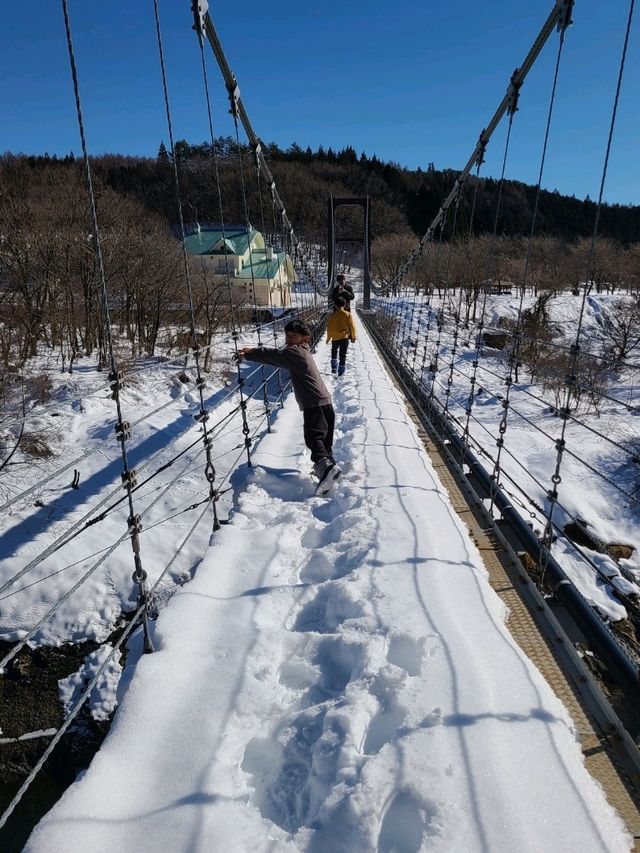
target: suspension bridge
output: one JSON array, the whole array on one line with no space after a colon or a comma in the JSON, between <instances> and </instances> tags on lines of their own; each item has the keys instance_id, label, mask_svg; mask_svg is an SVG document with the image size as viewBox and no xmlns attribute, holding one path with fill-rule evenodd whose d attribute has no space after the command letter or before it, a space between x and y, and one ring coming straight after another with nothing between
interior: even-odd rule
<instances>
[{"instance_id":1,"label":"suspension bridge","mask_svg":"<svg viewBox=\"0 0 640 853\"><path fill-rule=\"evenodd\" d=\"M328 260L295 230L205 2L193 2L194 49L199 53L214 168L218 175L208 47L221 73L235 130L237 169L247 236L257 216L271 246L292 258L297 273L288 316L247 324L234 305L232 263L223 249L231 328L206 347L200 343L160 9L153 4L183 277L188 299L187 362L124 366L115 326L83 108L83 83L76 68L72 17L61 2L91 218L106 382L78 387L78 419L70 418L61 462L5 499L0 600L4 638L0 668L7 698L32 679L35 653L73 641L87 644L80 669L59 684L65 714L49 726L38 711L36 686L19 718L3 718L0 750L30 745L29 758L3 789L2 848L41 851L157 850L466 851L633 850L640 838L640 755L637 748L640 650L640 563L608 531L637 541L638 496L628 442L618 424L632 422L640 405L633 354L617 363L617 383L602 384L612 358L595 345L606 324L592 286L604 192L633 21L634 2L620 17L626 36L615 61L618 69L591 238L578 288L561 292L551 309L564 334L544 338L530 320L535 307L533 241L539 222L537 196L523 262L508 289L498 287L500 205L521 88L542 51L556 49L536 191L540 195L567 37L574 3L556 0L423 237L392 278L381 282L370 262L370 199L337 197L328 200ZM245 344L281 348L285 321L292 315L306 322L336 410L335 456L344 473L331 499L315 497L288 372L233 360ZM356 292L358 335L344 377L332 378L323 333L337 272L345 273ZM506 130L492 232L484 245L480 277L470 250L476 199L487 148L499 128ZM41 780L81 742L91 718L111 723L101 748L64 793L51 796ZM362 233L341 233L335 213L344 204L362 211ZM231 226L220 181L215 186L223 244ZM57 413L58 403L18 416L19 423ZM260 211L249 210L247 182L259 186ZM167 370L179 368L194 380L166 385ZM342 246L357 246L358 263L346 268ZM207 354L216 357L227 373L204 371ZM254 306L258 275L249 261Z\"/></svg>"}]
</instances>

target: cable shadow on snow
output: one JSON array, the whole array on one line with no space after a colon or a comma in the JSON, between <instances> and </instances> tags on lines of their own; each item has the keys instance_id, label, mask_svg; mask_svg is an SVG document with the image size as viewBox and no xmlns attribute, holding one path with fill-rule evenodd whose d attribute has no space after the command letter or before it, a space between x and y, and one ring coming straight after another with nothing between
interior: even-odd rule
<instances>
[{"instance_id":1,"label":"cable shadow on snow","mask_svg":"<svg viewBox=\"0 0 640 853\"><path fill-rule=\"evenodd\" d=\"M489 853L489 844L480 809L480 802L468 745L462 728L458 728L457 731L465 767L464 777L467 783L473 820L481 849ZM441 631L437 627L424 599L419 582L417 564L412 567L413 580L416 596L430 630L439 637L445 657L447 661L451 677L454 708L458 709L459 699L458 675L451 650ZM402 493L398 491L398 501L409 527L413 532L413 559L418 560L423 558L419 550L419 538L416 523L404 502ZM471 562L471 553L453 516L453 510L444 500L444 496L438 491L438 496L450 514L453 528L456 532L468 562ZM394 473L396 486L398 483L398 471L385 446L385 454L389 468ZM380 422L385 441L388 437L386 425ZM379 416L383 415L377 402L374 400ZM434 474L428 471L430 479L434 479ZM421 452L421 456L425 469L426 463ZM381 369L386 373L385 368L380 364ZM416 443L416 449L420 449Z\"/></svg>"},{"instance_id":2,"label":"cable shadow on snow","mask_svg":"<svg viewBox=\"0 0 640 853\"><path fill-rule=\"evenodd\" d=\"M297 584L286 584L258 587L249 589L232 596L214 596L209 594L191 591L187 588L180 588L180 596L190 596L215 601L232 601L250 597L258 597L280 592L286 592L297 589L305 589L311 586L312 584L302 582Z\"/></svg>"},{"instance_id":3,"label":"cable shadow on snow","mask_svg":"<svg viewBox=\"0 0 640 853\"><path fill-rule=\"evenodd\" d=\"M258 578L258 585L239 594L234 598L249 598L252 603L252 613L251 618L253 626L251 638L242 653L242 658L237 668L238 675L226 708L219 721L218 732L208 756L203 759L199 786L204 787L209 774L209 768L215 763L218 750L235 710L239 706L240 700L248 675L248 665L262 636L262 632L257 623L257 615L260 604L270 592L292 593L292 601L288 616L297 605L295 591L306 588L307 584L302 583L273 586L263 583L268 574L273 561L277 559L280 552L280 547L276 544L266 559ZM234 472L230 483L234 489L234 508L239 511L238 498L240 488L248 482L255 482L253 473L266 466L258 466L254 469ZM204 822L204 810L198 813L197 824L190 832L190 839L185 849L194 853L202 849ZM288 477L290 472L300 477L300 472L295 469L272 469L276 471L285 471L285 481ZM285 614L285 623L288 618Z\"/></svg>"},{"instance_id":4,"label":"cable shadow on snow","mask_svg":"<svg viewBox=\"0 0 640 853\"><path fill-rule=\"evenodd\" d=\"M5 557L13 556L19 548L23 546L35 536L46 532L51 525L60 523L68 516L85 507L85 503L92 497L97 496L105 489L119 481L122 470L122 460L119 454L110 462L81 481L80 489L61 490L69 487L60 487L57 494L48 500L45 505L0 534L0 544ZM168 447L175 440L186 435L185 428L186 422L193 419L192 413L183 410L172 422L155 431L137 444L126 447L130 469L140 467L148 458ZM222 388L209 398L207 403L215 405L216 398L223 398L229 389ZM201 448L196 448L193 452L198 453ZM193 429L199 428L194 421Z\"/></svg>"},{"instance_id":5,"label":"cable shadow on snow","mask_svg":"<svg viewBox=\"0 0 640 853\"><path fill-rule=\"evenodd\" d=\"M510 651L514 655L531 686L541 712L536 718L544 723L555 722L564 722L552 716L552 721L546 718L547 712L542 710L542 696L532 677L521 650L510 635L503 621L498 622L486 600L486 592L494 592L482 586L476 572L472 571L469 575L475 585L484 609L489 619L494 625L502 642L506 643ZM476 819L482 849L488 851L486 834L480 816L480 805L477 795L475 782L471 773L471 763L463 728L470 725L469 716L457 712L448 718L459 722L458 724L450 723L457 728L463 752L472 800L472 806ZM600 832L591 815L588 805L576 784L555 741L554 731L549 725L545 725L544 730L566 781L580 803L585 819L600 842L603 848L606 846ZM445 655L449 663L453 684L455 707L459 702L458 678L449 646L441 633L437 629L423 599L419 585L417 573L414 569L414 586L426 617L440 638ZM444 499L442 493L437 493L452 517L456 514ZM412 519L407 512L407 517L414 528L414 540L417 544L416 529ZM462 535L456 522L455 527L459 535ZM428 472L424 457L423 464ZM387 433L383 423L382 428Z\"/></svg>"},{"instance_id":6,"label":"cable shadow on snow","mask_svg":"<svg viewBox=\"0 0 640 853\"><path fill-rule=\"evenodd\" d=\"M489 619L494 623L501 641L505 644L521 668L540 707L543 701L540 689L533 679L530 669L527 664L528 660L503 622L498 623L484 598L484 592L477 577L473 574L473 580L476 585L484 607ZM555 740L555 731L549 726L545 726L544 730L559 767L565 778L567 784L571 788L579 802L583 812L585 820L591 827L598 839L604 850L607 846L591 814L591 810L575 780L571 774ZM565 723L564 721L554 717L552 721Z\"/></svg>"},{"instance_id":7,"label":"cable shadow on snow","mask_svg":"<svg viewBox=\"0 0 640 853\"><path fill-rule=\"evenodd\" d=\"M182 807L196 806L200 807L215 804L221 802L239 803L243 804L247 802L248 797L232 797L225 795L195 791L191 794L188 794L176 800L151 810L143 811L128 817L120 816L109 818L96 816L95 813L85 816L79 815L72 818L57 818L50 815L47 819L47 824L53 826L58 825L62 826L85 825L90 826L98 824L106 826L113 825L131 824L141 820L152 818Z\"/></svg>"}]
</instances>

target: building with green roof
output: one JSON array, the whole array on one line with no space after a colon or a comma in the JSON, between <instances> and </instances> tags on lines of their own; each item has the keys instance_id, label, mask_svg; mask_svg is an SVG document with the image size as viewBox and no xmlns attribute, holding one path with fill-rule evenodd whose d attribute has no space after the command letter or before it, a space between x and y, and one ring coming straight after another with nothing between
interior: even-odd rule
<instances>
[{"instance_id":1,"label":"building with green roof","mask_svg":"<svg viewBox=\"0 0 640 853\"><path fill-rule=\"evenodd\" d=\"M197 232L185 237L185 246L188 253L201 259L206 268L222 283L230 282L234 302L278 308L285 308L291 304L291 287L297 280L292 261L287 253L274 251L272 247L266 244L263 235L254 229L243 226L227 226L223 228L198 228Z\"/></svg>"}]
</instances>

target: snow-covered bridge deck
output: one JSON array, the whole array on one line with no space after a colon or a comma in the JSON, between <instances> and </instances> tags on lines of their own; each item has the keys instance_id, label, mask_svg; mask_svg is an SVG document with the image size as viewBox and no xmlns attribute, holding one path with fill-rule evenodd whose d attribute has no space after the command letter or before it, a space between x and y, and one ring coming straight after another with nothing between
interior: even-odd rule
<instances>
[{"instance_id":1,"label":"snow-covered bridge deck","mask_svg":"<svg viewBox=\"0 0 640 853\"><path fill-rule=\"evenodd\" d=\"M402 401L364 332L349 355L349 373L335 385L334 403L338 414L336 455L345 472L332 500L313 497L299 414L292 398L254 454L256 466L229 525L217 533L193 580L176 594L155 624L156 653L139 659L122 678L127 685L108 738L83 778L73 785L31 836L27 851L298 851L510 851L628 851L633 841L584 766L572 718L505 627L506 608L489 584L481 556L437 476ZM328 369L328 350L322 345L317 355L323 370Z\"/></svg>"}]
</instances>

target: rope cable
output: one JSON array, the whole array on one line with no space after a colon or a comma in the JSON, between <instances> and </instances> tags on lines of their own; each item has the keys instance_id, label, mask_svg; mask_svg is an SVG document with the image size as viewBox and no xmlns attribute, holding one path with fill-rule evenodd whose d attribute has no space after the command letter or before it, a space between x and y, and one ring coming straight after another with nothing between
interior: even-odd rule
<instances>
[{"instance_id":1,"label":"rope cable","mask_svg":"<svg viewBox=\"0 0 640 853\"><path fill-rule=\"evenodd\" d=\"M589 283L592 272L604 190L615 125L633 15L636 0L631 0L628 15L613 105L594 221L591 244L585 279L581 306L573 349L570 358L570 365L566 380L565 404L561 412L562 422L561 435L557 443L557 454L555 470L551 478L552 486L548 493L549 503L547 522L543 536L539 559L539 568L544 578L551 552L554 507L558 496L558 487L562 479L560 473L563 455L566 448L566 431L568 419L564 414L570 411L577 362L580 350L580 340Z\"/></svg>"},{"instance_id":2,"label":"rope cable","mask_svg":"<svg viewBox=\"0 0 640 853\"><path fill-rule=\"evenodd\" d=\"M482 332L486 310L487 296L487 288L486 285L483 289L483 296L479 326L476 341L476 350L474 359L472 363L472 375L470 379L469 395L467 399L467 417L463 431L460 464L464 465L466 450L468 446L469 426L469 421L475 398L475 390L477 378L477 371L482 351ZM517 107L517 100L515 100L509 112L509 119L505 141L493 229L487 253L486 271L490 270L494 254L498 225L501 212L507 162L509 153L513 120ZM469 242L471 238L479 179L480 169L484 159L485 148L482 146L477 163L472 211L469 233ZM469 322L470 303L467 313L467 326ZM468 254L468 262L467 269L470 270L470 259ZM517 98L517 91L513 96ZM469 282L471 277L468 271Z\"/></svg>"},{"instance_id":3,"label":"rope cable","mask_svg":"<svg viewBox=\"0 0 640 853\"><path fill-rule=\"evenodd\" d=\"M498 448L495 466L491 475L492 491L490 513L493 513L494 497L493 490L498 488L500 480L500 466L501 452L504 442L504 436L507 430L511 386L518 378L517 369L519 357L520 343L519 338L522 321L525 286L534 232L536 226L539 207L539 201L552 119L557 89L560 65L565 39L566 27L562 27L557 51L541 156L540 161L534 206L532 217L523 281L518 308L518 313L514 335L514 344L509 361L508 375L505 380L506 390L505 398L502 403L503 413L499 427L499 438L495 441Z\"/></svg>"},{"instance_id":4,"label":"rope cable","mask_svg":"<svg viewBox=\"0 0 640 853\"><path fill-rule=\"evenodd\" d=\"M109 654L98 668L67 717L54 736L48 747L33 768L13 798L0 818L0 829L4 826L16 807L54 749L77 715L105 670L124 642L137 626L139 618L144 618L146 602L143 602L135 612L130 623L125 629ZM208 508L206 505L202 512L196 520L171 559L149 591L150 597L154 594L159 584L171 568L200 523Z\"/></svg>"},{"instance_id":5,"label":"rope cable","mask_svg":"<svg viewBox=\"0 0 640 853\"><path fill-rule=\"evenodd\" d=\"M158 4L158 0L154 0L153 5L163 92L168 134L172 153L173 177L179 223L185 284L187 288L192 349L196 368L196 385L199 393L200 409L197 418L202 425L203 433L203 443L206 455L205 476L209 485L209 491L213 509L213 529L218 531L219 525L215 500L215 486L216 472L211 459L211 439L208 433L207 423L209 416L204 399L204 384L200 363L200 347L198 341L193 293L186 244L186 239L178 164L178 158L176 153L168 89Z\"/></svg>"},{"instance_id":6,"label":"rope cable","mask_svg":"<svg viewBox=\"0 0 640 853\"><path fill-rule=\"evenodd\" d=\"M140 550L138 518L135 514L131 488L135 485L135 472L129 466L126 444L126 440L130 434L129 424L123 420L120 398L120 390L122 386L122 374L118 369L114 347L109 309L107 289L96 203L84 126L78 78L69 17L67 0L61 0L75 101L77 118L81 141L94 238L97 271L99 275L102 301L102 317L111 371L109 377L117 412L116 437L120 446L123 468L122 479L127 495L127 501L129 510L128 531L134 558L134 569L133 580L137 585L141 602L145 603L147 598L145 582L147 573L143 569ZM152 650L148 629L148 614L145 605L144 614L145 646L148 651Z\"/></svg>"},{"instance_id":7,"label":"rope cable","mask_svg":"<svg viewBox=\"0 0 640 853\"><path fill-rule=\"evenodd\" d=\"M41 563L47 558L67 544L79 535L86 529L106 517L107 513L121 503L124 498L119 501L94 520L88 521L93 514L119 491L121 487L119 486L110 492L88 511L59 537L17 573L0 586L0 595L21 577ZM182 450L171 462L164 465L144 481L132 488L133 493L163 470L169 467L186 451ZM158 451L137 469L138 474L146 468L160 455L168 449L165 447ZM239 410L239 405L212 426L210 430L214 430ZM193 424L190 424L173 438L172 445L193 428ZM201 439L197 439L187 449L194 447ZM227 394L218 405L231 395ZM235 393L236 389L231 392Z\"/></svg>"},{"instance_id":8,"label":"rope cable","mask_svg":"<svg viewBox=\"0 0 640 853\"><path fill-rule=\"evenodd\" d=\"M85 573L56 603L0 662L0 670L5 667L49 618L105 561L130 533L126 531L97 562L92 565ZM141 520L161 499L179 478L183 476L185 470L193 463L190 459L184 467L165 487L147 507L142 510L139 516L139 526ZM145 645L147 636L145 632Z\"/></svg>"}]
</instances>

